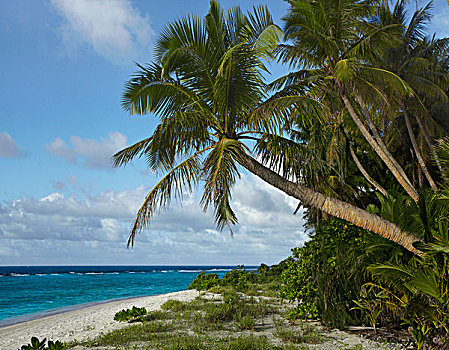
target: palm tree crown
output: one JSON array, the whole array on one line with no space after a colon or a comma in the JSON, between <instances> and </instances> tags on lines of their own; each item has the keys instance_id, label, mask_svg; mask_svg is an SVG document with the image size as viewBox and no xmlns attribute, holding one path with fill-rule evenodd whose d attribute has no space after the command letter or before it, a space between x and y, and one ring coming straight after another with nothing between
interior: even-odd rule
<instances>
[{"instance_id":1,"label":"palm tree crown","mask_svg":"<svg viewBox=\"0 0 449 350\"><path fill-rule=\"evenodd\" d=\"M238 176L236 160L249 149L244 143L244 139L251 139L253 131L251 125L257 124L257 117L249 117L266 96L266 88L262 75L266 70L264 62L271 57L283 33L274 23L266 7L255 7L251 13L244 15L239 7L232 8L225 14L217 2L212 1L209 12L204 19L184 17L166 26L157 40L154 62L144 67L139 65L140 69L126 85L122 102L123 108L133 114L155 113L161 119L152 136L115 154L115 166L124 165L135 157L144 155L151 170L161 170L167 173L147 196L138 214L128 243L133 243L136 232L148 226L154 211L169 204L171 197L180 198L186 189L190 191L201 181L204 189L201 202L205 211L211 203L214 207L216 223L219 229L237 223L237 219L230 205L231 188Z\"/></svg>"}]
</instances>

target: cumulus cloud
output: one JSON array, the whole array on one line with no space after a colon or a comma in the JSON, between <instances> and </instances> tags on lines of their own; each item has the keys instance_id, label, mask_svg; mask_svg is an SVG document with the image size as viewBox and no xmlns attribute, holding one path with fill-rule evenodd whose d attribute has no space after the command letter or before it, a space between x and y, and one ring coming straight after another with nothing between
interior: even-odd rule
<instances>
[{"instance_id":1,"label":"cumulus cloud","mask_svg":"<svg viewBox=\"0 0 449 350\"><path fill-rule=\"evenodd\" d=\"M15 157L20 156L21 152L15 141L8 133L4 132L0 132L0 157L7 157L11 158Z\"/></svg>"},{"instance_id":2,"label":"cumulus cloud","mask_svg":"<svg viewBox=\"0 0 449 350\"><path fill-rule=\"evenodd\" d=\"M123 0L51 0L52 4L65 20L60 29L64 43L68 49L73 50L76 45L87 45L94 49L98 54L116 63L130 62L140 55L148 54L150 38L153 34L148 14L142 15L138 9L132 6L131 1Z\"/></svg>"},{"instance_id":3,"label":"cumulus cloud","mask_svg":"<svg viewBox=\"0 0 449 350\"><path fill-rule=\"evenodd\" d=\"M56 138L50 143L46 145L47 151L54 156L64 158L68 162L74 164L78 164L80 159L82 159L82 164L86 167L92 169L108 168L111 169L111 156L127 145L127 137L119 132L108 133L108 138L103 138L99 141L91 139L84 139L78 136L72 136L68 145L65 141L58 137Z\"/></svg>"},{"instance_id":4,"label":"cumulus cloud","mask_svg":"<svg viewBox=\"0 0 449 350\"><path fill-rule=\"evenodd\" d=\"M105 191L81 200L72 195L68 197L61 193L55 192L38 199L32 198L21 198L0 206L0 238L7 239L34 240L95 241L112 241L119 242L125 239L130 222L137 211L139 201L144 197L146 191L142 186L137 189L119 192Z\"/></svg>"},{"instance_id":5,"label":"cumulus cloud","mask_svg":"<svg viewBox=\"0 0 449 350\"><path fill-rule=\"evenodd\" d=\"M173 203L170 209L157 215L152 222L150 230L138 234L134 250L126 250L125 245L129 231L137 211L149 189L142 186L137 188L118 192L106 191L80 199L75 196L67 196L59 192L55 192L41 198L22 198L0 205L0 239L5 241L1 245L5 248L0 257L0 263L13 263L4 257L8 255L11 259L34 246L58 246L55 257L66 258L65 263L77 263L82 255L84 263L185 264L210 264L255 263L259 262L274 263L289 255L290 249L301 244L306 238L302 225L301 215L293 216L292 212L296 204L294 200L252 176L244 176L235 186L233 205L241 223L234 228L234 237L228 231L218 232L214 226L213 212L204 213L198 204L198 196L193 193L186 197L182 204ZM55 260L50 263L62 263Z\"/></svg>"}]
</instances>

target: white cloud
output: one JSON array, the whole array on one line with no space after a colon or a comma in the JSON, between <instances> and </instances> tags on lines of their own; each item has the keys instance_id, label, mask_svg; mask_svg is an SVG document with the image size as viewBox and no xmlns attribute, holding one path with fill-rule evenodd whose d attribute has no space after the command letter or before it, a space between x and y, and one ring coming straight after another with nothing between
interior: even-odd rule
<instances>
[{"instance_id":1,"label":"white cloud","mask_svg":"<svg viewBox=\"0 0 449 350\"><path fill-rule=\"evenodd\" d=\"M138 9L132 6L131 2L127 0L51 0L51 3L64 18L64 23L60 29L64 43L69 50L73 50L78 45L82 44L90 46L100 55L116 63L129 63L140 55L149 56L149 40L153 34L148 14L142 15Z\"/></svg>"},{"instance_id":2,"label":"white cloud","mask_svg":"<svg viewBox=\"0 0 449 350\"><path fill-rule=\"evenodd\" d=\"M14 140L8 133L4 132L0 132L0 158L3 157L11 157L9 158L20 156L20 152L19 148Z\"/></svg>"},{"instance_id":3,"label":"white cloud","mask_svg":"<svg viewBox=\"0 0 449 350\"><path fill-rule=\"evenodd\" d=\"M61 193L53 193L39 199L29 198L21 198L0 206L0 239L41 240L86 241L108 241L123 242L128 232L129 223L137 211L139 202L147 191L142 187L138 187L137 189L119 192L105 191L82 200L78 200L75 196L66 197Z\"/></svg>"},{"instance_id":4,"label":"white cloud","mask_svg":"<svg viewBox=\"0 0 449 350\"><path fill-rule=\"evenodd\" d=\"M65 158L67 162L74 164L78 164L79 158L83 159L83 165L88 168L94 169L105 168L111 169L111 156L127 145L127 137L119 132L112 133L109 133L107 139L103 138L99 141L91 139L84 139L78 136L72 136L70 139L70 148L65 141L58 137L49 144L45 145L49 153L57 157Z\"/></svg>"},{"instance_id":5,"label":"white cloud","mask_svg":"<svg viewBox=\"0 0 449 350\"><path fill-rule=\"evenodd\" d=\"M254 177L244 175L235 186L233 205L241 223L234 228L234 237L226 230L219 232L214 228L213 212L203 213L198 203L198 196L192 194L186 197L182 204L172 203L171 208L155 217L149 230L138 234L134 250L126 250L125 246L131 224L148 191L144 186L119 192L107 191L89 195L82 199L56 192L40 198L22 198L0 205L0 239L5 250L0 255L0 263L62 263L109 264L199 264L275 263L289 255L291 248L299 245L306 239L300 215L294 216L292 212L296 204L294 200ZM50 262L47 257L45 247L56 247ZM41 253L35 251L31 254L29 250L42 248Z\"/></svg>"}]
</instances>

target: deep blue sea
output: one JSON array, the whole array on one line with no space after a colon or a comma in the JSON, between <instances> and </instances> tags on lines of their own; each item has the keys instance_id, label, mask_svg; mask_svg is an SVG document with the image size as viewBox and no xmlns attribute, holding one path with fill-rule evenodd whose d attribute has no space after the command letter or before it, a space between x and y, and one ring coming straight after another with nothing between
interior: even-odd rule
<instances>
[{"instance_id":1,"label":"deep blue sea","mask_svg":"<svg viewBox=\"0 0 449 350\"><path fill-rule=\"evenodd\" d=\"M90 303L96 303L108 300L148 295L162 294L176 291L185 290L198 273L203 270L207 273L216 273L220 276L231 270L234 266L10 266L0 267L0 326L6 325L86 306ZM256 269L248 266L247 270Z\"/></svg>"}]
</instances>

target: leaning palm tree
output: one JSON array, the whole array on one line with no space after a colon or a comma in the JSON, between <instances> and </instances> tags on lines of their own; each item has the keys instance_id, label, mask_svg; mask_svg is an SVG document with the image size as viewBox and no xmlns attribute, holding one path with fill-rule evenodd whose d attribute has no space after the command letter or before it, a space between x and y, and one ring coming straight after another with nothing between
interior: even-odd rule
<instances>
[{"instance_id":1,"label":"leaning palm tree","mask_svg":"<svg viewBox=\"0 0 449 350\"><path fill-rule=\"evenodd\" d=\"M384 25L395 23L403 25L403 29L400 38L400 45L391 48L386 51L384 56L379 59L377 63L380 68L393 72L403 79L414 91L413 96L408 98L401 96L392 96L397 102L400 114L404 116L406 129L414 152L420 168L432 189L438 190L430 171L430 161L426 165L423 149L419 147L417 138L412 124L414 118L424 139L428 150L433 153L432 155L441 171L441 167L432 146L432 141L428 131L434 129L441 133L442 129L433 118L429 110L430 106L447 102L448 98L446 91L449 83L449 78L447 74L446 60L440 58L447 54L449 47L449 38L437 39L426 39L425 34L426 25L430 22L432 2L414 12L408 24L406 22L405 2L402 0L397 2L392 13L381 8L379 16L380 22Z\"/></svg>"},{"instance_id":2,"label":"leaning palm tree","mask_svg":"<svg viewBox=\"0 0 449 350\"><path fill-rule=\"evenodd\" d=\"M239 175L240 166L289 195L300 200L304 205L313 207L382 235L418 254L412 244L420 239L401 231L398 226L348 203L321 194L286 178L265 166L254 158L249 147L250 143L265 138L282 137L282 130L293 114L320 116L322 105L306 96L284 94L273 99L268 98L262 72L267 71L264 62L272 57L282 33L273 22L268 10L259 6L245 16L237 6L225 14L217 2L212 1L209 12L204 19L185 17L170 24L164 28L156 44L155 61L145 66L139 65L139 70L126 85L122 103L124 108L132 114L154 113L160 118L159 123L151 136L117 153L114 157L115 166L123 166L136 157L145 156L150 170L167 172L146 197L138 213L127 244L133 244L137 232L148 227L155 212L166 207L172 198L181 198L185 191L190 191L202 184L203 192L201 203L205 211L212 204L218 229L231 228L238 220L231 206L231 189Z\"/></svg>"},{"instance_id":3,"label":"leaning palm tree","mask_svg":"<svg viewBox=\"0 0 449 350\"><path fill-rule=\"evenodd\" d=\"M297 70L279 79L272 84L273 88L289 88L306 86L310 94L330 108L344 110L350 117L367 143L380 158L410 197L418 202L419 195L405 171L389 150L367 107L367 101L373 102L379 109L384 101L385 95L376 85L392 86L400 96L410 96L414 91L396 74L372 65L372 60L383 55L387 48L398 44L402 26L396 23L380 26L373 20L376 10L373 1L338 0L296 1L290 0L291 8L285 18L285 37L289 40L280 47L279 59Z\"/></svg>"}]
</instances>

